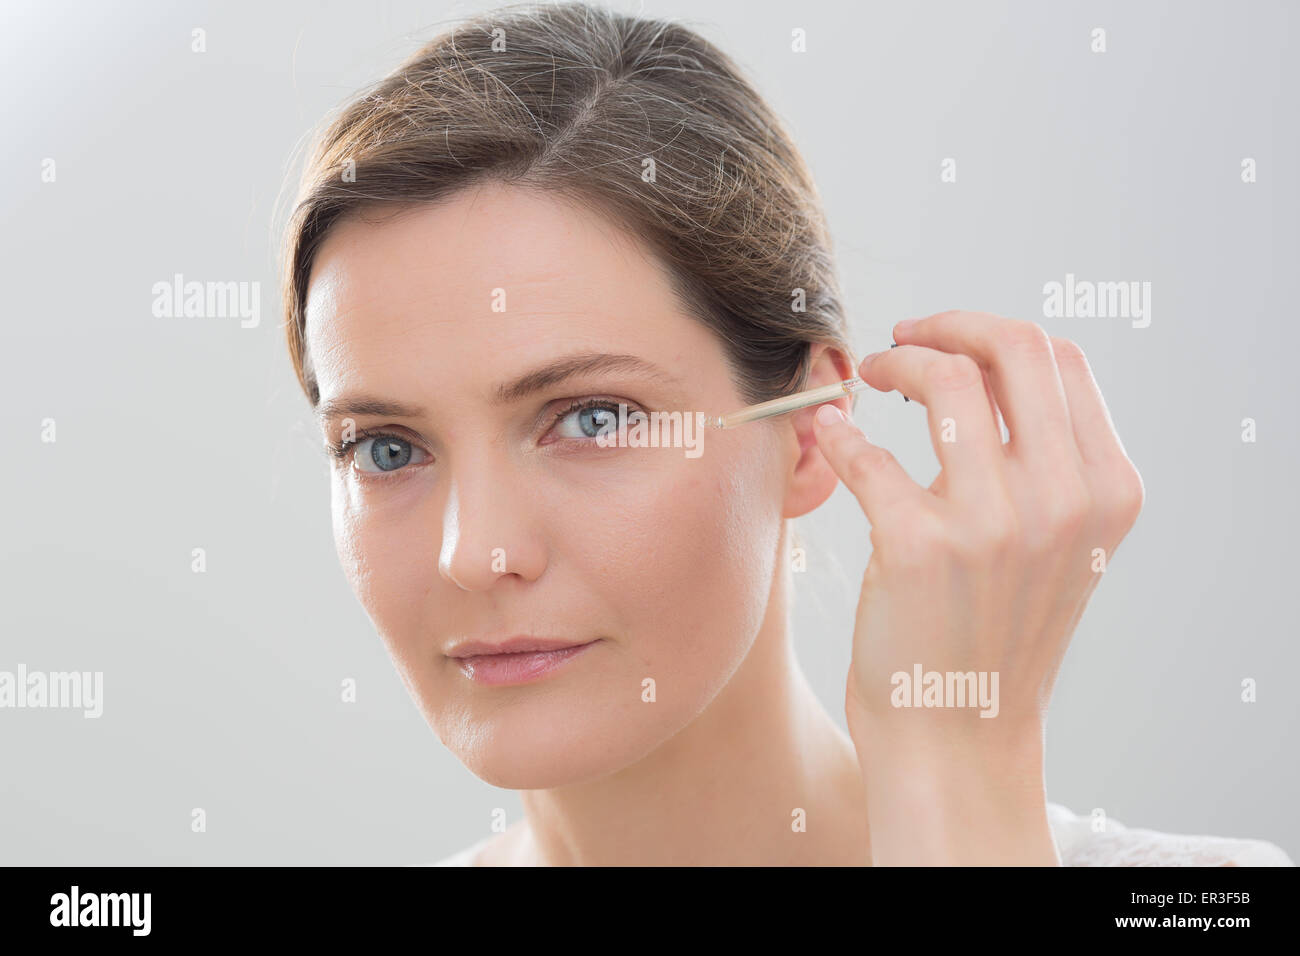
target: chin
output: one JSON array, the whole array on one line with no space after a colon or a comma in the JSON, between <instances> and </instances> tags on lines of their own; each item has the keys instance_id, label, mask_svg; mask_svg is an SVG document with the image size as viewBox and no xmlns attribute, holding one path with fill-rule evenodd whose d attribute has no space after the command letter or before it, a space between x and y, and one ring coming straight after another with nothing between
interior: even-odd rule
<instances>
[{"instance_id":1,"label":"chin","mask_svg":"<svg viewBox=\"0 0 1300 956\"><path fill-rule=\"evenodd\" d=\"M471 772L490 785L510 790L534 790L561 787L604 777L638 761L671 735L671 731L650 721L662 721L664 714L634 698L634 706L621 705L608 698L574 688L574 693L546 693L500 701L476 700L454 711L443 708L429 720L440 740Z\"/></svg>"}]
</instances>

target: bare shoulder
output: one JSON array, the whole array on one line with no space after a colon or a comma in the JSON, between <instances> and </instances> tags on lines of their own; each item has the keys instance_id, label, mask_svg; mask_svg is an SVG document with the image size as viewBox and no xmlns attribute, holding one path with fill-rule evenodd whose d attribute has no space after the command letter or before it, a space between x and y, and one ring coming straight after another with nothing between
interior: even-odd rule
<instances>
[{"instance_id":1,"label":"bare shoulder","mask_svg":"<svg viewBox=\"0 0 1300 956\"><path fill-rule=\"evenodd\" d=\"M1049 817L1063 865L1070 866L1294 866L1292 859L1279 846L1261 839L1171 833L1153 829L1128 826L1098 810L1079 815L1062 805L1048 803Z\"/></svg>"}]
</instances>

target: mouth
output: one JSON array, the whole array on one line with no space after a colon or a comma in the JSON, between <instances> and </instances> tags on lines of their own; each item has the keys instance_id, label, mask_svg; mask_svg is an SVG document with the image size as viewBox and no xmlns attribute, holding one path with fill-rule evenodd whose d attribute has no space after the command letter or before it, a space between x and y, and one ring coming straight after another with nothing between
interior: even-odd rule
<instances>
[{"instance_id":1,"label":"mouth","mask_svg":"<svg viewBox=\"0 0 1300 956\"><path fill-rule=\"evenodd\" d=\"M446 656L453 659L467 677L477 683L492 685L511 685L531 682L549 674L597 643L600 639L582 642L520 636L497 642L464 642L453 647Z\"/></svg>"}]
</instances>

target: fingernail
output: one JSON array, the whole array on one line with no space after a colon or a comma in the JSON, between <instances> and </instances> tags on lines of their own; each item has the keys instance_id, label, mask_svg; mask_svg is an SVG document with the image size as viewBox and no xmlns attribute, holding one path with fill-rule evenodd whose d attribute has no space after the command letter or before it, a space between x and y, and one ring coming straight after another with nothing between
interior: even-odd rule
<instances>
[{"instance_id":1,"label":"fingernail","mask_svg":"<svg viewBox=\"0 0 1300 956\"><path fill-rule=\"evenodd\" d=\"M901 321L895 325L895 332L907 332L919 319L912 318Z\"/></svg>"},{"instance_id":2,"label":"fingernail","mask_svg":"<svg viewBox=\"0 0 1300 956\"><path fill-rule=\"evenodd\" d=\"M865 356L860 363L859 370L867 367L874 359L883 354L883 350L881 351L874 352Z\"/></svg>"},{"instance_id":3,"label":"fingernail","mask_svg":"<svg viewBox=\"0 0 1300 956\"><path fill-rule=\"evenodd\" d=\"M846 420L844 415L836 405L830 404L825 404L820 406L816 414L816 419L818 423L824 426L828 426L841 423Z\"/></svg>"}]
</instances>

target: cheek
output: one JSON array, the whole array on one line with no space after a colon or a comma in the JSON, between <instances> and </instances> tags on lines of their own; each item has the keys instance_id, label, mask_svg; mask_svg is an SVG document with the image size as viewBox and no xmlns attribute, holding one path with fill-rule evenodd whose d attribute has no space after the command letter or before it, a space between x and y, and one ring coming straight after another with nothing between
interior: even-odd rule
<instances>
[{"instance_id":1,"label":"cheek","mask_svg":"<svg viewBox=\"0 0 1300 956\"><path fill-rule=\"evenodd\" d=\"M437 565L437 542L412 540L412 532L420 526L417 514L411 510L420 504L402 492L386 493L381 499L361 493L353 482L336 474L332 479L331 498L332 522L336 553L353 590L368 616L395 656L400 656L402 649L392 643L394 638L418 632L417 621L419 602L412 599L429 590Z\"/></svg>"},{"instance_id":2,"label":"cheek","mask_svg":"<svg viewBox=\"0 0 1300 956\"><path fill-rule=\"evenodd\" d=\"M506 609L526 620L533 613L552 626L611 639L609 650L571 673L509 697L510 707L493 703L490 695L429 664L421 635L437 634L450 609L483 596L449 594L437 570L439 514L428 485L413 481L410 492L371 497L336 478L332 493L334 535L343 568L402 677L440 739L476 774L497 786L514 789L552 786L629 764L670 737L707 707L743 662L766 615L781 528L779 474L769 465L775 449L749 443L718 443L700 459L671 456L667 449L631 449L599 468L586 464L552 465L530 475L528 523L547 559L543 576L521 588L502 588ZM649 709L642 700L643 679L655 679L658 703Z\"/></svg>"},{"instance_id":3,"label":"cheek","mask_svg":"<svg viewBox=\"0 0 1300 956\"><path fill-rule=\"evenodd\" d=\"M581 522L570 521L556 539L610 614L611 636L624 639L629 655L657 673L694 684L696 694L717 689L741 662L766 614L780 529L779 492L767 487L770 482L760 456L738 456L735 447L718 443L713 451L693 460L665 449L629 449L627 454L677 456L627 466L599 495L586 497L579 512L588 517Z\"/></svg>"}]
</instances>

